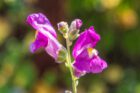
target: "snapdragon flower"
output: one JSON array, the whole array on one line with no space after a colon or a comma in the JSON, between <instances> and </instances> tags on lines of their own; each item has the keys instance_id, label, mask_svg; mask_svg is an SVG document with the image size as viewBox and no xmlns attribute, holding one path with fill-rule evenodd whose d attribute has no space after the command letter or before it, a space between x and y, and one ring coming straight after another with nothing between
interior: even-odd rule
<instances>
[{"instance_id":1,"label":"snapdragon flower","mask_svg":"<svg viewBox=\"0 0 140 93\"><path fill-rule=\"evenodd\" d=\"M78 39L75 44L74 48L73 49L73 56L75 60L73 64L74 69L75 71L75 75L78 77L82 76L87 73L98 73L102 72L106 67L107 69L107 63L102 59L98 56L98 52L95 48L96 45L100 39L100 35L96 33L92 25L89 29L87 29L82 33L80 35Z\"/></svg>"},{"instance_id":2,"label":"snapdragon flower","mask_svg":"<svg viewBox=\"0 0 140 93\"><path fill-rule=\"evenodd\" d=\"M57 35L53 27L46 16L41 13L35 13L30 15L27 18L27 23L28 23L36 30L35 41L31 44L30 49L30 51L34 53L37 50L42 47L46 50L45 51L57 61L60 61L56 59L60 59L59 57L59 53L63 54L65 53L65 48L59 43L57 39ZM64 53L62 53L63 51ZM62 56L61 54L60 56Z\"/></svg>"},{"instance_id":3,"label":"snapdragon flower","mask_svg":"<svg viewBox=\"0 0 140 93\"><path fill-rule=\"evenodd\" d=\"M66 67L69 69L71 76L72 79L73 93L77 93L77 89L78 81L79 78L87 73L93 73L93 74L102 72L106 67L107 69L107 63L98 55L98 51L95 48L96 44L100 41L100 35L96 33L93 26L90 27L80 34L79 33L81 27L83 23L82 24L82 20L78 19L73 20L69 27L68 23L63 21L57 24L58 28L58 32L59 30L60 32L66 40L66 43L67 49L61 45L57 39L57 35L55 30L49 21L47 17L46 17L41 13L36 13L29 15L27 18L27 23L28 23L36 30L35 41L31 44L30 49L30 51L34 53L36 51L40 48L43 47L48 54L53 57L56 61L57 62L65 62ZM71 57L71 52L70 48L73 42L76 38L78 38L76 42L72 51L72 55L74 59L74 61L72 64ZM64 92L71 93L71 91L70 91L66 91Z\"/></svg>"}]
</instances>

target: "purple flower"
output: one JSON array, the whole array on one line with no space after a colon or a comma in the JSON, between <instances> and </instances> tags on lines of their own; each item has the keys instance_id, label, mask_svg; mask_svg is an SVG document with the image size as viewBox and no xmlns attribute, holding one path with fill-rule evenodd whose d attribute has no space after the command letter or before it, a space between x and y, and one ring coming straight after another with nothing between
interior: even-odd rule
<instances>
[{"instance_id":1,"label":"purple flower","mask_svg":"<svg viewBox=\"0 0 140 93\"><path fill-rule=\"evenodd\" d=\"M57 36L57 35L54 29L48 19L41 13L35 13L33 14L32 14L27 17L27 21L33 28L37 30L36 33L35 41L31 44L30 48L31 52L34 52L41 47L45 48L46 52L55 59L59 58L58 57L58 54L60 50L64 49L64 47L58 42L56 38Z\"/></svg>"},{"instance_id":2,"label":"purple flower","mask_svg":"<svg viewBox=\"0 0 140 93\"><path fill-rule=\"evenodd\" d=\"M75 58L86 48L91 47L95 47L97 43L100 39L100 38L99 34L96 33L93 26L92 26L88 29L87 29L82 33L80 35L74 46L73 50L72 54L73 52L73 57Z\"/></svg>"},{"instance_id":3,"label":"purple flower","mask_svg":"<svg viewBox=\"0 0 140 93\"><path fill-rule=\"evenodd\" d=\"M74 70L75 70L75 74L78 78L79 77L87 73L98 73L102 72L106 67L107 69L107 63L102 59L98 56L98 51L95 49L94 48L99 40L100 40L100 36L96 33L93 27L90 27L90 28L86 30L82 33L80 35L77 41L76 42L76 43L73 50L73 56L75 60L73 64Z\"/></svg>"}]
</instances>

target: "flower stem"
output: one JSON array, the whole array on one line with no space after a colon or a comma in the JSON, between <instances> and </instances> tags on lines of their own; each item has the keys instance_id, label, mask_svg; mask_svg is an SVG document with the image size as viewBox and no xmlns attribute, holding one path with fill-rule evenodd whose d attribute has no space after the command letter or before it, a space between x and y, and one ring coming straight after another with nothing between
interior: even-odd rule
<instances>
[{"instance_id":1,"label":"flower stem","mask_svg":"<svg viewBox=\"0 0 140 93\"><path fill-rule=\"evenodd\" d=\"M71 58L70 47L70 43L71 43L69 39L70 38L66 38L67 52L68 50L67 60L68 68L69 68L72 80L72 83L73 93L77 93L77 89L76 78L75 78L72 66Z\"/></svg>"}]
</instances>

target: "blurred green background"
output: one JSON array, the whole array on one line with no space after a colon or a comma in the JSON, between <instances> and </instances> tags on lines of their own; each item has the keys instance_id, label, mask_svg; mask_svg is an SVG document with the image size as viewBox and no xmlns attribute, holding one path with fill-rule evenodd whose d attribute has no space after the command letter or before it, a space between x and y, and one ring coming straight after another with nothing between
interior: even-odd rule
<instances>
[{"instance_id":1,"label":"blurred green background","mask_svg":"<svg viewBox=\"0 0 140 93\"><path fill-rule=\"evenodd\" d=\"M70 23L73 19L78 18L82 19L83 21L82 31L92 25L94 25L96 31L100 34L102 39L96 47L99 51L101 57L105 59L108 63L108 67L103 73L99 74L88 74L81 78L78 87L79 93L140 93L140 44L140 1L138 0L0 0L0 93L64 93L64 90L70 90L71 86L71 81L70 77L69 72L64 66L64 64L59 64L55 63L53 59L46 53L41 49L34 54L29 52L29 47L30 43L34 40L34 36L35 32L33 28L26 23L26 17L30 14L36 12L41 12L45 14L49 18L55 29L57 29L56 24L61 21L68 21L70 25ZM58 31L59 36L59 40L65 45L64 39Z\"/></svg>"}]
</instances>

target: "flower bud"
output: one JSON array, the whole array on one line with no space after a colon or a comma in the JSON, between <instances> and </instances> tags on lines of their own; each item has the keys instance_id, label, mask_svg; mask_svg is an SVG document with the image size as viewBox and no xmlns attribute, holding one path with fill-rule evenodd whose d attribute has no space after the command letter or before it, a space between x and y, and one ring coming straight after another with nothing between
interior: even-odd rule
<instances>
[{"instance_id":1,"label":"flower bud","mask_svg":"<svg viewBox=\"0 0 140 93\"><path fill-rule=\"evenodd\" d=\"M58 25L57 23L58 29L62 34L66 34L69 29L68 26L67 22L61 21L63 22L59 22Z\"/></svg>"},{"instance_id":2,"label":"flower bud","mask_svg":"<svg viewBox=\"0 0 140 93\"><path fill-rule=\"evenodd\" d=\"M82 26L82 21L80 19L76 19L73 21L72 22L70 26L69 34L69 38L71 41L76 39L78 36L79 31L81 26Z\"/></svg>"},{"instance_id":3,"label":"flower bud","mask_svg":"<svg viewBox=\"0 0 140 93\"><path fill-rule=\"evenodd\" d=\"M67 53L66 49L64 48L62 48L62 49L58 51L58 56L56 61L59 62L65 62L66 61Z\"/></svg>"},{"instance_id":4,"label":"flower bud","mask_svg":"<svg viewBox=\"0 0 140 93\"><path fill-rule=\"evenodd\" d=\"M72 41L76 39L79 35L78 32L79 34L79 30L76 30L69 32L68 36L69 34L69 39Z\"/></svg>"},{"instance_id":5,"label":"flower bud","mask_svg":"<svg viewBox=\"0 0 140 93\"><path fill-rule=\"evenodd\" d=\"M82 25L82 21L80 19L76 19L73 21L72 22L70 26L70 32L75 30L79 30L80 29Z\"/></svg>"}]
</instances>

